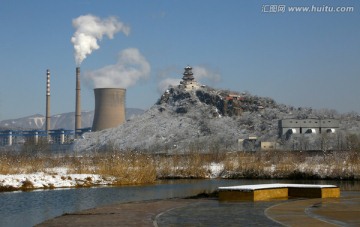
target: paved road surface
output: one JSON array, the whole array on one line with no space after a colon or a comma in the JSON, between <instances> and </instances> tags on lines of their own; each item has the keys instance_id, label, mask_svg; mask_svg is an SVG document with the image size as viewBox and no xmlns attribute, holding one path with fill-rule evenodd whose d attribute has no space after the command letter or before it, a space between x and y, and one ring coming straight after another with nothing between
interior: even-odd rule
<instances>
[{"instance_id":1,"label":"paved road surface","mask_svg":"<svg viewBox=\"0 0 360 227\"><path fill-rule=\"evenodd\" d=\"M284 225L289 226L360 226L360 192L342 192L342 197L338 199L314 199L276 200L264 202L220 202L216 199L174 199L115 204L95 208L61 216L44 222L36 226L134 226L246 226L280 226Z\"/></svg>"}]
</instances>

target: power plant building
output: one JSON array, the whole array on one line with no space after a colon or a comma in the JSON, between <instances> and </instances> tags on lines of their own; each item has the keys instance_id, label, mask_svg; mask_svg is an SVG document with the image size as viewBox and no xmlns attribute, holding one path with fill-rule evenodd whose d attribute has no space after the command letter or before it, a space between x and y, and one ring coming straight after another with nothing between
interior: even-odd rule
<instances>
[{"instance_id":1,"label":"power plant building","mask_svg":"<svg viewBox=\"0 0 360 227\"><path fill-rule=\"evenodd\" d=\"M312 118L314 119L287 119L279 120L279 136L295 134L309 134L334 133L339 129L339 120L335 119L316 119Z\"/></svg>"},{"instance_id":2,"label":"power plant building","mask_svg":"<svg viewBox=\"0 0 360 227\"><path fill-rule=\"evenodd\" d=\"M98 131L110 128L113 128L125 122L125 101L126 89L118 88L98 88L94 89L95 101L95 110L93 123L92 127L92 131Z\"/></svg>"}]
</instances>

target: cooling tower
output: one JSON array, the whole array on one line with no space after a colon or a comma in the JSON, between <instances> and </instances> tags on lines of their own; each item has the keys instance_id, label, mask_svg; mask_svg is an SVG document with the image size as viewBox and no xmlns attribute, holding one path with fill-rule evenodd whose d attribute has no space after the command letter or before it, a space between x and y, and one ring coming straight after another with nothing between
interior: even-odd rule
<instances>
[{"instance_id":1,"label":"cooling tower","mask_svg":"<svg viewBox=\"0 0 360 227\"><path fill-rule=\"evenodd\" d=\"M125 99L126 89L118 88L98 88L94 89L95 101L95 110L92 131L98 131L103 130L109 128L113 128L125 122Z\"/></svg>"},{"instance_id":2,"label":"cooling tower","mask_svg":"<svg viewBox=\"0 0 360 227\"><path fill-rule=\"evenodd\" d=\"M78 66L76 69L76 96L75 113L75 135L79 135L81 132L81 98L80 75L80 69Z\"/></svg>"},{"instance_id":3,"label":"cooling tower","mask_svg":"<svg viewBox=\"0 0 360 227\"><path fill-rule=\"evenodd\" d=\"M50 129L50 98L50 72L48 68L46 75L47 73L46 90L46 113L45 126L45 130L48 132Z\"/></svg>"}]
</instances>

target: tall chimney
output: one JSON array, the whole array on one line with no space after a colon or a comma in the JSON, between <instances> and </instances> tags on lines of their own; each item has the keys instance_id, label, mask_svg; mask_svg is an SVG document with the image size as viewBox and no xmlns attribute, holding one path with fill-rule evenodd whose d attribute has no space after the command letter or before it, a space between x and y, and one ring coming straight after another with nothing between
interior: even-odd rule
<instances>
[{"instance_id":1,"label":"tall chimney","mask_svg":"<svg viewBox=\"0 0 360 227\"><path fill-rule=\"evenodd\" d=\"M48 68L47 70L47 74L46 91L46 111L45 128L46 132L48 133L50 129L50 123L51 119L50 112L50 72Z\"/></svg>"},{"instance_id":2,"label":"tall chimney","mask_svg":"<svg viewBox=\"0 0 360 227\"><path fill-rule=\"evenodd\" d=\"M115 127L125 122L125 99L126 89L118 88L98 88L94 89L95 101L95 110L92 128L92 131L99 131L104 129L111 128Z\"/></svg>"},{"instance_id":3,"label":"tall chimney","mask_svg":"<svg viewBox=\"0 0 360 227\"><path fill-rule=\"evenodd\" d=\"M76 70L76 97L75 122L75 135L78 136L81 131L80 132L81 126L81 99L80 76L80 67L77 67Z\"/></svg>"}]
</instances>

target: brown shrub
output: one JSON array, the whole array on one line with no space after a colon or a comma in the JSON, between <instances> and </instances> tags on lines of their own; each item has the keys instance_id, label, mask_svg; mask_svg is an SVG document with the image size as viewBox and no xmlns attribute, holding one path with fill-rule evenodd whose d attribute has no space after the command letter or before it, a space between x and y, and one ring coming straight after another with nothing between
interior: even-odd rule
<instances>
[{"instance_id":1,"label":"brown shrub","mask_svg":"<svg viewBox=\"0 0 360 227\"><path fill-rule=\"evenodd\" d=\"M34 188L34 186L32 182L30 180L26 179L26 180L22 182L21 190L30 190Z\"/></svg>"}]
</instances>

